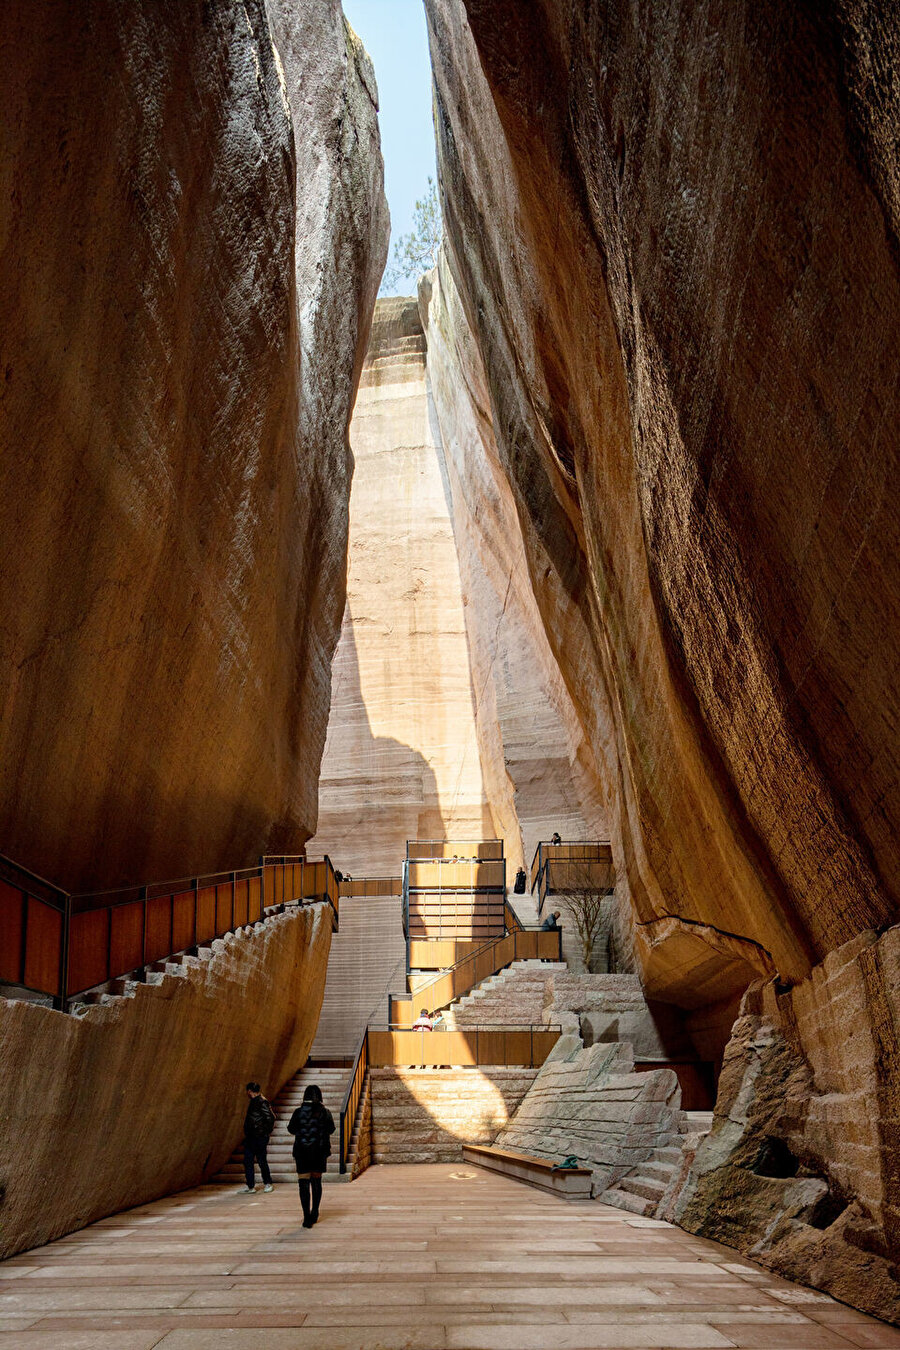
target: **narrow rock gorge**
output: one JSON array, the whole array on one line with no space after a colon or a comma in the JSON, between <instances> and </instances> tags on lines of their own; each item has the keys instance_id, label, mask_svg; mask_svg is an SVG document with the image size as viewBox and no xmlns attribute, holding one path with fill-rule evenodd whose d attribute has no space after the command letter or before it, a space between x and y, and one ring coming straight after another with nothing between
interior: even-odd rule
<instances>
[{"instance_id":1,"label":"narrow rock gorge","mask_svg":"<svg viewBox=\"0 0 900 1350\"><path fill-rule=\"evenodd\" d=\"M379 299L350 432L355 465L351 496L347 609L333 667L331 716L322 767L318 831L309 844L310 854L327 853L353 875L398 875L408 839L504 837L510 870L519 866L554 829L565 829L569 838L594 837L605 828L589 749L556 666L533 597L509 488L499 471L483 374L448 273L426 278L421 298Z\"/></svg>"},{"instance_id":2,"label":"narrow rock gorge","mask_svg":"<svg viewBox=\"0 0 900 1350\"><path fill-rule=\"evenodd\" d=\"M701 1148L682 1222L740 1245L788 1274L832 1288L842 1267L844 1297L890 1315L898 1228L895 1032L899 1011L889 958L898 891L898 569L896 492L900 289L897 248L896 61L900 31L895 8L850 4L649 6L425 0L434 70L438 151L449 271L482 365L498 465L515 507L532 589L552 651L591 755L615 853L620 900L629 903L646 992L688 1010L698 1035L722 1046L747 985L757 982L726 1058L732 1085L743 1063L741 1147L722 1145L735 1117L725 1086L712 1136ZM798 1174L816 1178L803 1203L769 1185L764 1206L740 1202L759 1191L757 1156L770 1132L792 1155ZM754 1036L780 1041L795 1067L790 1121L773 1086L785 1072L753 1048ZM843 1044L848 1018L872 1050L863 1080ZM730 1195L730 1230L719 1201Z\"/></svg>"},{"instance_id":3,"label":"narrow rock gorge","mask_svg":"<svg viewBox=\"0 0 900 1350\"><path fill-rule=\"evenodd\" d=\"M317 777L328 717L331 660L343 608L350 460L347 428L388 238L372 67L335 0L252 0L244 6L52 1L37 8L15 1L4 8L4 43L11 56L0 96L4 141L0 227L0 308L3 314L0 523L5 543L0 589L2 685L0 819L4 853L70 890L241 865L265 851L297 851L315 828Z\"/></svg>"}]
</instances>

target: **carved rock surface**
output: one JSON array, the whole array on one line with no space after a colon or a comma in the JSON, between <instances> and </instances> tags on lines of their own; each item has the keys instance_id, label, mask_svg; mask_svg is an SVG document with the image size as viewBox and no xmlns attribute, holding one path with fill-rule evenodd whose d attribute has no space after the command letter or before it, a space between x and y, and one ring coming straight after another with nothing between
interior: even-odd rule
<instances>
[{"instance_id":1,"label":"carved rock surface","mask_svg":"<svg viewBox=\"0 0 900 1350\"><path fill-rule=\"evenodd\" d=\"M241 1137L246 1103L244 1084L256 1079L271 1098L306 1061L314 1036L324 989L332 929L330 906L317 904L268 918L263 925L215 940L206 959L194 958L152 984L137 984L133 996L116 997L75 1017L30 1003L0 999L0 1257L44 1243L102 1217L194 1185L217 1174Z\"/></svg>"},{"instance_id":2,"label":"carved rock surface","mask_svg":"<svg viewBox=\"0 0 900 1350\"><path fill-rule=\"evenodd\" d=\"M571 1154L592 1171L594 1195L602 1193L660 1146L679 1145L684 1117L680 1109L681 1095L676 1075L670 1068L635 1074L633 1048L627 1041L583 1046L579 1036L564 1033L551 1052L514 1116L494 1140L499 1148L510 1148L559 1162Z\"/></svg>"},{"instance_id":3,"label":"carved rock surface","mask_svg":"<svg viewBox=\"0 0 900 1350\"><path fill-rule=\"evenodd\" d=\"M900 1052L896 1030L900 1017L900 927L879 936L867 932L829 955L808 980L780 996L773 985L754 986L746 995L725 1055L712 1131L701 1143L679 1196L668 1196L667 1214L687 1229L733 1245L783 1275L816 1286L879 1316L900 1321L900 1288L895 1277L900 1248L900 1189L896 1165L896 1128L900 1113Z\"/></svg>"},{"instance_id":4,"label":"carved rock surface","mask_svg":"<svg viewBox=\"0 0 900 1350\"><path fill-rule=\"evenodd\" d=\"M350 502L350 532L346 612L333 666L331 715L321 773L318 832L309 845L312 854L329 853L337 866L355 875L399 875L407 839L480 839L496 832L480 767L459 568L438 443L439 436L426 384L425 339L415 298L379 298L350 433L356 463Z\"/></svg>"},{"instance_id":5,"label":"carved rock surface","mask_svg":"<svg viewBox=\"0 0 900 1350\"><path fill-rule=\"evenodd\" d=\"M327 724L331 658L342 612L350 464L346 427L388 239L370 61L345 25L338 0L250 0L244 5L51 0L38 8L15 0L3 10L7 63L0 96L4 151L0 199L0 443L0 528L5 546L0 581L0 836L4 852L72 890L234 866L266 850L296 850L315 827L317 774Z\"/></svg>"},{"instance_id":6,"label":"carved rock surface","mask_svg":"<svg viewBox=\"0 0 900 1350\"><path fill-rule=\"evenodd\" d=\"M438 422L458 556L482 773L498 831L505 837L510 874L523 861L527 869L539 841L558 831L567 840L608 838L595 761L553 655L535 599L512 491L503 469L491 420L490 399L482 362L443 252L436 269L420 283L420 305L426 332L428 380Z\"/></svg>"},{"instance_id":7,"label":"carved rock surface","mask_svg":"<svg viewBox=\"0 0 900 1350\"><path fill-rule=\"evenodd\" d=\"M900 333L895 87L888 80L898 49L898 11L892 6L677 3L646 7L495 0L426 0L435 77L440 174L451 267L483 361L501 465L512 488L534 589L552 648L601 771L621 887L631 894L648 991L694 1007L734 997L755 974L800 979L831 949L896 917L900 880L900 660L900 513L897 509Z\"/></svg>"}]
</instances>

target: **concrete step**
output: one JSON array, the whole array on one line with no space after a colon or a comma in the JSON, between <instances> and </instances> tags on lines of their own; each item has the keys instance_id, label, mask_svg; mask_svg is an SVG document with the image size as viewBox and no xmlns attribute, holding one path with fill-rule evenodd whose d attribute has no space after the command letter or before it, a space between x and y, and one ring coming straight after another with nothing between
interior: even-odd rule
<instances>
[{"instance_id":1,"label":"concrete step","mask_svg":"<svg viewBox=\"0 0 900 1350\"><path fill-rule=\"evenodd\" d=\"M601 1194L598 1198L600 1202L641 1216L648 1217L654 1213L658 1202L644 1199L635 1194L623 1191L617 1188L611 1188Z\"/></svg>"},{"instance_id":2,"label":"concrete step","mask_svg":"<svg viewBox=\"0 0 900 1350\"><path fill-rule=\"evenodd\" d=\"M629 1174L619 1180L617 1184L617 1189L642 1198L652 1203L653 1207L657 1206L666 1188L666 1183L654 1178L647 1177L642 1174Z\"/></svg>"},{"instance_id":3,"label":"concrete step","mask_svg":"<svg viewBox=\"0 0 900 1350\"><path fill-rule=\"evenodd\" d=\"M655 1160L655 1155L651 1159L641 1164L638 1170L640 1176L649 1180L661 1182L664 1188L668 1183L674 1170L674 1164Z\"/></svg>"}]
</instances>

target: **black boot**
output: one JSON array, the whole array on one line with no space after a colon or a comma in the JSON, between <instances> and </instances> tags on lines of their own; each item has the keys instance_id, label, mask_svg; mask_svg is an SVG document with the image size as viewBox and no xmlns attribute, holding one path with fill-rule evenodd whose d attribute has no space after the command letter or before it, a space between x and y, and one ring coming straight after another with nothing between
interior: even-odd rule
<instances>
[{"instance_id":1,"label":"black boot","mask_svg":"<svg viewBox=\"0 0 900 1350\"><path fill-rule=\"evenodd\" d=\"M322 1194L322 1178L313 1176L311 1180L312 1206L311 1219L312 1224L316 1223L319 1216L319 1211Z\"/></svg>"},{"instance_id":2,"label":"black boot","mask_svg":"<svg viewBox=\"0 0 900 1350\"><path fill-rule=\"evenodd\" d=\"M307 1179L299 1179L298 1184L301 1203L304 1217L303 1222L303 1227L308 1228L312 1227L314 1221L311 1217L310 1186L310 1181Z\"/></svg>"}]
</instances>

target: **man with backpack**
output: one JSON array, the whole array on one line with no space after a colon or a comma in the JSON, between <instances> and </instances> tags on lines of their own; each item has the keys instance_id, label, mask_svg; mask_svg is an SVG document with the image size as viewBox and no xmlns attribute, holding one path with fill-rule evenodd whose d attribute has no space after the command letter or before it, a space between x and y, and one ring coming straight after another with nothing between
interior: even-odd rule
<instances>
[{"instance_id":1,"label":"man with backpack","mask_svg":"<svg viewBox=\"0 0 900 1350\"><path fill-rule=\"evenodd\" d=\"M244 1123L244 1141L243 1150L246 1187L240 1190L239 1194L253 1193L255 1189L254 1162L258 1163L266 1193L274 1190L267 1158L267 1147L276 1119L270 1103L261 1095L260 1083L250 1082L245 1086L249 1101Z\"/></svg>"}]
</instances>

